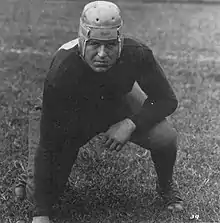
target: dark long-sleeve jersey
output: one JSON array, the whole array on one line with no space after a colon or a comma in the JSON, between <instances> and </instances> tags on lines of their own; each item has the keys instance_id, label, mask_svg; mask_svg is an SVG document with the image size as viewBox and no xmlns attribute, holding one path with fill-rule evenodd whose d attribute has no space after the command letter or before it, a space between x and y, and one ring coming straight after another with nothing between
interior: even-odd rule
<instances>
[{"instance_id":1,"label":"dark long-sleeve jersey","mask_svg":"<svg viewBox=\"0 0 220 223\"><path fill-rule=\"evenodd\" d=\"M177 107L177 99L162 69L154 57L152 52L148 47L141 43L130 38L125 38L121 55L116 64L105 73L98 73L93 71L80 56L78 49L77 40L68 43L59 49L55 55L52 62L44 84L43 101L40 132L40 141L35 161L35 167L34 180L35 184L34 197L36 209L35 215L47 215L51 206L52 198L51 178L55 163L54 158L63 146L72 146L71 143L64 143L75 141L67 139L77 137L78 131L82 125L86 125L87 120L97 117L105 117L106 113L111 113L120 103L121 98L131 91L133 85L136 81L148 97L144 103L140 112L129 117L135 124L138 129L143 125L152 125L173 113Z\"/></svg>"}]
</instances>

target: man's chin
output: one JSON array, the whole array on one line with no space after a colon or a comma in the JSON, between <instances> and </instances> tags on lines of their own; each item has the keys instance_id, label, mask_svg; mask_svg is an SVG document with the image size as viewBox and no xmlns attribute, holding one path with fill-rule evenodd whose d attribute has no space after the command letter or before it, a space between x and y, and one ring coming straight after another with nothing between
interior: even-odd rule
<instances>
[{"instance_id":1,"label":"man's chin","mask_svg":"<svg viewBox=\"0 0 220 223\"><path fill-rule=\"evenodd\" d=\"M91 66L92 69L96 72L105 72L109 70L111 66Z\"/></svg>"}]
</instances>

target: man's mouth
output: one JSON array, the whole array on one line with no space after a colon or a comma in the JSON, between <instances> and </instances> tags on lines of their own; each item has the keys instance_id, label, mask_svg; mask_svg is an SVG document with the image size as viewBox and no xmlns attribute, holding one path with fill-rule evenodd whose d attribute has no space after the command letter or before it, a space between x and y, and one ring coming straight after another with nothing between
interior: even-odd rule
<instances>
[{"instance_id":1,"label":"man's mouth","mask_svg":"<svg viewBox=\"0 0 220 223\"><path fill-rule=\"evenodd\" d=\"M108 66L110 65L106 62L102 61L95 61L94 64L96 66Z\"/></svg>"}]
</instances>

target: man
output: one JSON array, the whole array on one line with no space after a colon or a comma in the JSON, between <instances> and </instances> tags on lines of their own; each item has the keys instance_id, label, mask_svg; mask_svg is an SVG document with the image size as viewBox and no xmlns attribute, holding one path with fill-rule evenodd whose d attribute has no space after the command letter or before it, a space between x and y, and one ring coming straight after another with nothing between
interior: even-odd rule
<instances>
[{"instance_id":1,"label":"man","mask_svg":"<svg viewBox=\"0 0 220 223\"><path fill-rule=\"evenodd\" d=\"M150 150L157 175L157 182L156 189L167 205L168 209L182 210L183 201L172 179L177 150L177 134L165 118L174 112L178 103L175 95L160 66L154 57L151 50L143 44L130 38L123 37L121 29L123 24L119 9L115 4L105 1L90 2L85 6L80 19L79 34L78 38L63 45L55 54L44 84L43 101L41 114L40 133L40 142L35 155L29 163L29 167L34 169L33 174L29 174L28 179L27 188L27 194L34 204L33 223L48 223L52 205L56 202L67 181L80 147L96 135L101 134L103 138L103 146L111 151L120 151L125 143L130 141Z\"/></svg>"}]
</instances>

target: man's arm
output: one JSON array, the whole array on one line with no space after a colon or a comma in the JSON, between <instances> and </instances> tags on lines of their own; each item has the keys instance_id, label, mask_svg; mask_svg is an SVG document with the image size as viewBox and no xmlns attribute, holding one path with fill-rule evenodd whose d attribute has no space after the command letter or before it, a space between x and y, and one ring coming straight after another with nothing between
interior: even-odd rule
<instances>
[{"instance_id":1,"label":"man's arm","mask_svg":"<svg viewBox=\"0 0 220 223\"><path fill-rule=\"evenodd\" d=\"M41 117L40 128L40 141L36 153L34 160L34 192L33 190L34 211L33 216L50 216L50 209L52 205L53 195L52 193L54 189L53 187L53 181L55 169L56 165L55 166L57 155L62 146L64 140L64 136L62 130L60 125L59 127L60 118L62 114L59 110L59 97L56 92L56 88L51 88L46 79L44 86L43 101ZM54 102L56 98L56 103Z\"/></svg>"},{"instance_id":2,"label":"man's arm","mask_svg":"<svg viewBox=\"0 0 220 223\"><path fill-rule=\"evenodd\" d=\"M161 67L155 59L153 55L152 51L144 47L143 52L143 59L141 63L140 70L140 74L137 78L137 81L141 88L146 94L149 97L145 101L140 112L137 114L131 116L130 118L136 126L137 128L148 125L150 130L150 128L157 123L161 121L166 117L173 113L176 109L178 105L178 102L174 92L163 71Z\"/></svg>"},{"instance_id":3,"label":"man's arm","mask_svg":"<svg viewBox=\"0 0 220 223\"><path fill-rule=\"evenodd\" d=\"M41 117L40 128L40 140L34 160L34 182L33 197L34 205L33 216L49 216L53 204L57 197L55 185L55 175L57 171L57 161L61 150L66 139L70 136L70 131L73 138L74 134L72 129L76 128L76 116L73 115L74 109L74 101L71 95L71 90L65 84L62 77L62 69L57 69L60 67L59 60L55 59L46 78L44 83L43 100ZM70 122L71 124L71 131L70 128Z\"/></svg>"}]
</instances>

